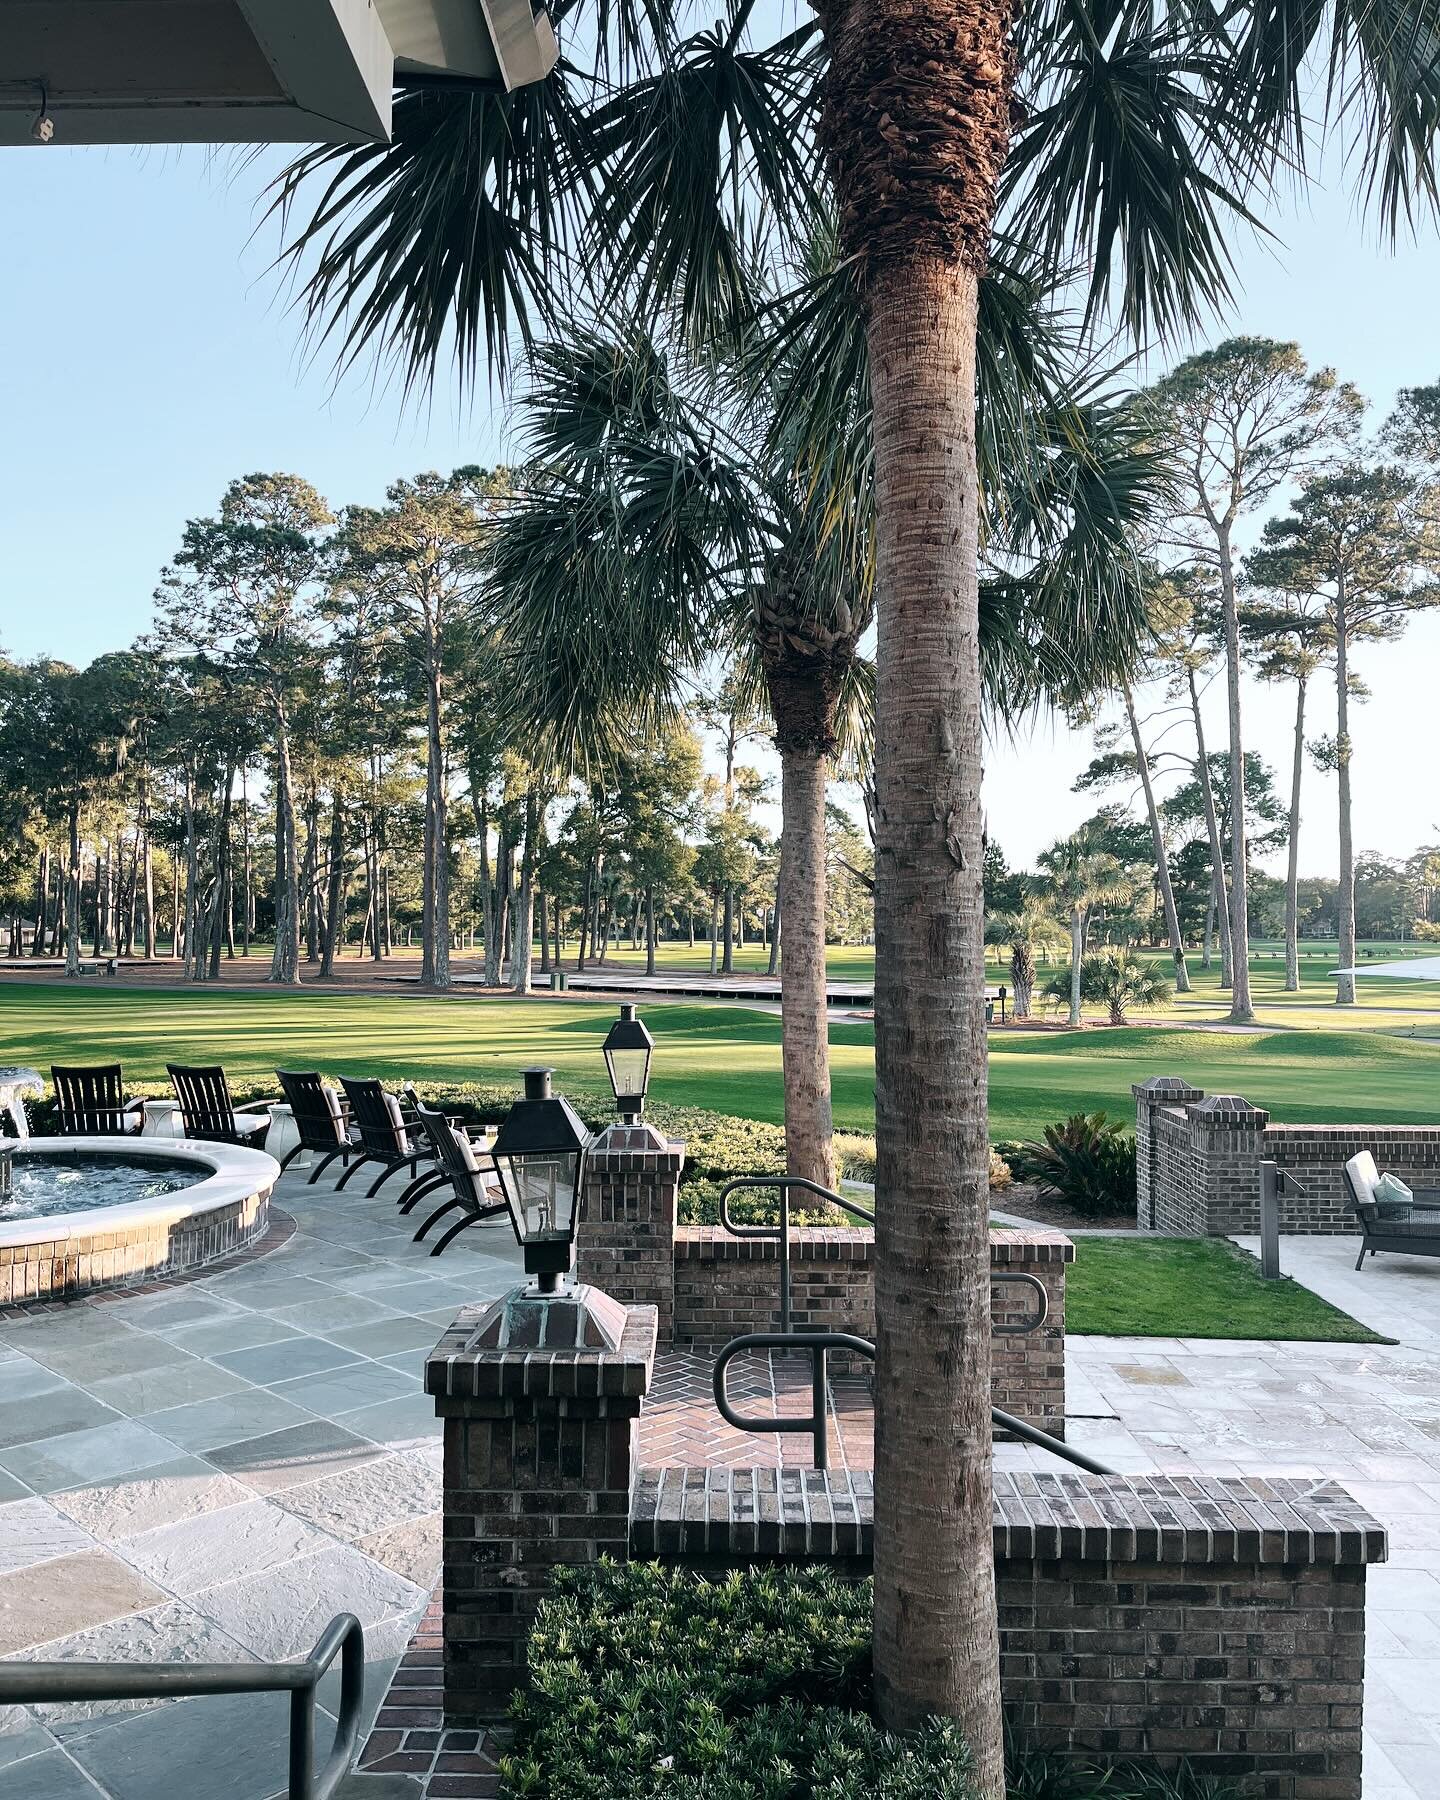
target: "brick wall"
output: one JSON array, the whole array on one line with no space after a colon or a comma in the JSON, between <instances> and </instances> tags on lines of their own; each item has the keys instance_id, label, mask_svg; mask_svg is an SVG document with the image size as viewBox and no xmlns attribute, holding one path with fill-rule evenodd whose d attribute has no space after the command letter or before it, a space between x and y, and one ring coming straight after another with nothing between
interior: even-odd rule
<instances>
[{"instance_id":1,"label":"brick wall","mask_svg":"<svg viewBox=\"0 0 1440 1800\"><path fill-rule=\"evenodd\" d=\"M1062 1437L1064 1433L1065 1268L1074 1258L1074 1244L1060 1232L997 1229L991 1232L991 1267L996 1274L1023 1274L1039 1280L1047 1293L1048 1317L1041 1329L1021 1336L997 1331L992 1338L992 1403ZM680 1226L675 1233L675 1338L715 1346L743 1333L780 1330L778 1244L775 1240L731 1238L721 1227ZM875 1336L874 1237L869 1227L796 1229L791 1236L792 1322L796 1329L844 1331L871 1339ZM1033 1316L1039 1298L1024 1284L998 1280L992 1287L992 1326L1018 1324Z\"/></svg>"},{"instance_id":2,"label":"brick wall","mask_svg":"<svg viewBox=\"0 0 1440 1800\"><path fill-rule=\"evenodd\" d=\"M1055 1753L1174 1766L1181 1758L1263 1800L1360 1800L1366 1567L1386 1556L1385 1532L1340 1486L1302 1481L996 1474L994 1535L1001 1644L1001 1689L1009 1718L1028 1740ZM713 1572L765 1562L825 1560L847 1576L867 1574L873 1547L873 1490L869 1475L789 1470L640 1470L632 1512L629 1552Z\"/></svg>"},{"instance_id":3,"label":"brick wall","mask_svg":"<svg viewBox=\"0 0 1440 1800\"><path fill-rule=\"evenodd\" d=\"M668 1142L653 1126L616 1123L599 1135L587 1159L577 1238L577 1276L628 1305L653 1305L657 1311L661 1342L669 1342L674 1334L674 1291L673 1242L679 1181L684 1159L684 1144Z\"/></svg>"},{"instance_id":4,"label":"brick wall","mask_svg":"<svg viewBox=\"0 0 1440 1800\"><path fill-rule=\"evenodd\" d=\"M1356 1235L1359 1226L1345 1199L1342 1174L1345 1162L1362 1150L1371 1150L1380 1169L1394 1172L1412 1188L1440 1188L1440 1126L1318 1125L1279 1123L1238 1096L1202 1096L1174 1078L1162 1077L1134 1087L1137 1108L1138 1222L1142 1228L1186 1236L1258 1234L1259 1228L1260 1160L1272 1160L1308 1191L1303 1195L1281 1195L1280 1231L1300 1235Z\"/></svg>"}]
</instances>

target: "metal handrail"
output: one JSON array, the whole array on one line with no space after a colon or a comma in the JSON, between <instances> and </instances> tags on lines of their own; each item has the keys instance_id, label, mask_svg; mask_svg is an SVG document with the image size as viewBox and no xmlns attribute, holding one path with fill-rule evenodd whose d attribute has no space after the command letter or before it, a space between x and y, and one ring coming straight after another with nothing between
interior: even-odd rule
<instances>
[{"instance_id":1,"label":"metal handrail","mask_svg":"<svg viewBox=\"0 0 1440 1800\"><path fill-rule=\"evenodd\" d=\"M827 1394L827 1357L830 1350L841 1350L875 1361L875 1344L855 1335L838 1332L790 1332L746 1333L729 1341L719 1352L711 1380L717 1409L728 1424L743 1432L810 1433L812 1440L813 1466L819 1471L828 1469ZM726 1389L726 1374L730 1361L747 1350L798 1349L810 1353L812 1368L812 1412L804 1418L741 1415L731 1407ZM1117 1472L1031 1424L992 1406L992 1423L1090 1473L1108 1476Z\"/></svg>"},{"instance_id":2,"label":"metal handrail","mask_svg":"<svg viewBox=\"0 0 1440 1800\"><path fill-rule=\"evenodd\" d=\"M748 1176L731 1179L721 1190L719 1205L720 1224L731 1235L740 1239L777 1241L780 1278L780 1328L783 1333L792 1333L792 1314L790 1264L790 1189L797 1188L817 1196L874 1227L876 1214L839 1194L807 1178L787 1175L779 1176ZM730 1218L728 1197L737 1190L774 1189L780 1193L780 1222L775 1225L741 1225ZM993 1325L994 1335L1025 1335L1041 1328L1048 1320L1048 1293L1039 1278L1018 1272L991 1273L991 1281L1029 1286L1038 1297L1037 1311L1019 1323Z\"/></svg>"},{"instance_id":3,"label":"metal handrail","mask_svg":"<svg viewBox=\"0 0 1440 1800\"><path fill-rule=\"evenodd\" d=\"M264 1664L110 1663L94 1662L0 1663L0 1705L175 1697L289 1691L291 1696L287 1800L331 1800L351 1767L357 1747L364 1691L364 1643L362 1626L355 1616L343 1613L332 1620L305 1661ZM318 1776L314 1768L316 1688L339 1652L341 1656L341 1693L334 1742Z\"/></svg>"}]
</instances>

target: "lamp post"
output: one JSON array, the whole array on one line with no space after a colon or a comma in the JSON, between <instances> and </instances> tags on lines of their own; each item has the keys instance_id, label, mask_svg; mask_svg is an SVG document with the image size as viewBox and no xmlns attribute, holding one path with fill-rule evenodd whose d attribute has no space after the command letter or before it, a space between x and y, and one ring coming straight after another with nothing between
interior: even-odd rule
<instances>
[{"instance_id":1,"label":"lamp post","mask_svg":"<svg viewBox=\"0 0 1440 1800\"><path fill-rule=\"evenodd\" d=\"M590 1135L568 1101L551 1091L551 1069L540 1067L524 1070L524 1096L513 1105L498 1131L491 1152L514 1232L523 1252L525 1271L534 1278L534 1289L543 1295L555 1294L573 1266L579 1202Z\"/></svg>"},{"instance_id":2,"label":"lamp post","mask_svg":"<svg viewBox=\"0 0 1440 1800\"><path fill-rule=\"evenodd\" d=\"M638 1122L643 1114L654 1042L647 1028L637 1016L635 1003L621 1003L619 1017L610 1027L603 1048L610 1083L618 1112L625 1122Z\"/></svg>"}]
</instances>

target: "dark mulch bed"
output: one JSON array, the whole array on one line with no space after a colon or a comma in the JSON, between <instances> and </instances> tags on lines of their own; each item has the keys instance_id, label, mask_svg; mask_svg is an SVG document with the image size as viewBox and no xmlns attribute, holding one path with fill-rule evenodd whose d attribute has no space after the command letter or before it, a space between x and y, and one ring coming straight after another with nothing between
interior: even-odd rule
<instances>
[{"instance_id":1,"label":"dark mulch bed","mask_svg":"<svg viewBox=\"0 0 1440 1800\"><path fill-rule=\"evenodd\" d=\"M1016 1183L1002 1190L992 1190L991 1209L1019 1216L1062 1230L1084 1228L1118 1232L1135 1231L1137 1223L1135 1212L1097 1217L1080 1213L1054 1196L1032 1186Z\"/></svg>"}]
</instances>

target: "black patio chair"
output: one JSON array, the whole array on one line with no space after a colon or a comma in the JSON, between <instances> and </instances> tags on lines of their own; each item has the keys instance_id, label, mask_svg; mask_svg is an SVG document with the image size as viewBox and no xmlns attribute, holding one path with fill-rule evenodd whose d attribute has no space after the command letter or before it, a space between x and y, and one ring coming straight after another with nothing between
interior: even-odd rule
<instances>
[{"instance_id":1,"label":"black patio chair","mask_svg":"<svg viewBox=\"0 0 1440 1800\"><path fill-rule=\"evenodd\" d=\"M124 1100L121 1064L94 1066L51 1066L55 1095L54 1121L57 1135L123 1136L139 1132L143 1122L144 1099Z\"/></svg>"},{"instance_id":2,"label":"black patio chair","mask_svg":"<svg viewBox=\"0 0 1440 1800\"><path fill-rule=\"evenodd\" d=\"M282 1171L299 1153L308 1152L320 1158L308 1178L312 1185L338 1156L347 1166L355 1148L350 1137L345 1104L334 1088L323 1080L319 1072L300 1072L276 1070L285 1101L289 1104L299 1141L281 1160Z\"/></svg>"},{"instance_id":3,"label":"black patio chair","mask_svg":"<svg viewBox=\"0 0 1440 1800\"><path fill-rule=\"evenodd\" d=\"M402 1202L418 1188L433 1185L432 1150L411 1119L407 1119L398 1099L377 1079L340 1078L353 1126L352 1153L356 1158L337 1183L336 1192L342 1190L361 1166L378 1163L384 1166L367 1191L367 1198L372 1197L397 1170L408 1166L413 1179L400 1198ZM422 1161L428 1166L424 1175L419 1174Z\"/></svg>"},{"instance_id":4,"label":"black patio chair","mask_svg":"<svg viewBox=\"0 0 1440 1800\"><path fill-rule=\"evenodd\" d=\"M232 1101L223 1068L218 1065L193 1066L166 1065L179 1107L185 1137L189 1139L263 1148L270 1121L268 1110L271 1101L253 1102L237 1108Z\"/></svg>"},{"instance_id":5,"label":"black patio chair","mask_svg":"<svg viewBox=\"0 0 1440 1800\"><path fill-rule=\"evenodd\" d=\"M1378 1198L1374 1190L1380 1176L1372 1154L1364 1150L1346 1162L1343 1172L1347 1198L1361 1225L1361 1246L1355 1267L1360 1270L1368 1253L1371 1257L1380 1251L1440 1258L1440 1189L1414 1189L1410 1203L1397 1205Z\"/></svg>"},{"instance_id":6,"label":"black patio chair","mask_svg":"<svg viewBox=\"0 0 1440 1800\"><path fill-rule=\"evenodd\" d=\"M416 1117L431 1146L444 1183L451 1188L451 1198L427 1217L415 1234L414 1241L423 1242L435 1221L459 1208L463 1215L444 1232L429 1253L438 1257L457 1235L475 1224L492 1221L507 1215L493 1161L486 1150L474 1143L465 1130L436 1109L424 1107L412 1090L409 1096Z\"/></svg>"}]
</instances>

